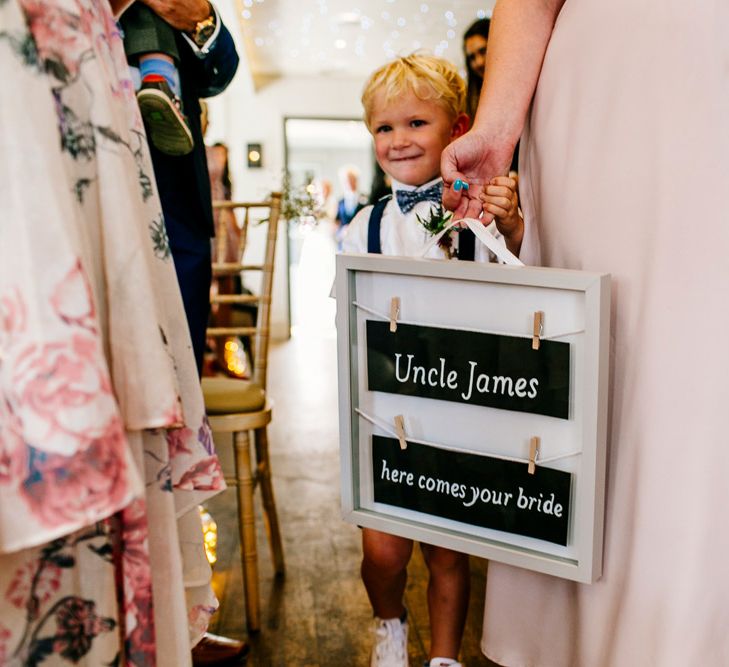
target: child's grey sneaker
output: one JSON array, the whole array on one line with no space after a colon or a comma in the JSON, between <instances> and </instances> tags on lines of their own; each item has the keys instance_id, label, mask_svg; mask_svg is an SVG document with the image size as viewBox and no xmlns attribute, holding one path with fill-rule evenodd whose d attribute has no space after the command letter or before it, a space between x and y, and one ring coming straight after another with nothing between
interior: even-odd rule
<instances>
[{"instance_id":1,"label":"child's grey sneaker","mask_svg":"<svg viewBox=\"0 0 729 667\"><path fill-rule=\"evenodd\" d=\"M375 617L374 633L375 637L370 662L370 667L408 667L407 643L408 633L408 624L397 618L383 620Z\"/></svg>"},{"instance_id":2,"label":"child's grey sneaker","mask_svg":"<svg viewBox=\"0 0 729 667\"><path fill-rule=\"evenodd\" d=\"M144 120L150 140L158 150L169 155L185 155L193 151L193 137L187 121L183 113L180 101L162 76L150 75L143 79L141 87L137 94L137 98L141 114Z\"/></svg>"}]
</instances>

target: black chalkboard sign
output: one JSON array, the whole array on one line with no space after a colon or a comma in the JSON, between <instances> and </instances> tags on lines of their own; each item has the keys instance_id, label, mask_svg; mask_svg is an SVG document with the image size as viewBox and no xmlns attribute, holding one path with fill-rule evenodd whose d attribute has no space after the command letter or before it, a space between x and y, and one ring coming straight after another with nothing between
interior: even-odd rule
<instances>
[{"instance_id":1,"label":"black chalkboard sign","mask_svg":"<svg viewBox=\"0 0 729 667\"><path fill-rule=\"evenodd\" d=\"M396 332L390 332L388 322L368 320L366 324L367 340L367 378L369 390L424 397L569 419L570 348L568 343L542 340L539 350L533 350L529 338L455 330L434 327L398 324Z\"/></svg>"},{"instance_id":2,"label":"black chalkboard sign","mask_svg":"<svg viewBox=\"0 0 729 667\"><path fill-rule=\"evenodd\" d=\"M398 440L374 435L372 446L372 465L375 501L473 525L530 537L562 545L567 545L570 507L571 473L538 466L534 475L528 474L527 465L485 456L455 452L424 445L409 443L407 449L401 450Z\"/></svg>"}]
</instances>

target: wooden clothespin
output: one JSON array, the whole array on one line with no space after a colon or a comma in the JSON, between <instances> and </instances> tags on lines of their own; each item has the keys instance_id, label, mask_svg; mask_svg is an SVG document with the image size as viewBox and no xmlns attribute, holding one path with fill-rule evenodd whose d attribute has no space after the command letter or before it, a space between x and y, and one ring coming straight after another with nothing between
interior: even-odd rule
<instances>
[{"instance_id":1,"label":"wooden clothespin","mask_svg":"<svg viewBox=\"0 0 729 667\"><path fill-rule=\"evenodd\" d=\"M396 433L400 444L400 448L403 450L407 449L407 443L405 434L404 423L404 417L401 415L396 415L394 418L394 424Z\"/></svg>"},{"instance_id":2,"label":"wooden clothespin","mask_svg":"<svg viewBox=\"0 0 729 667\"><path fill-rule=\"evenodd\" d=\"M528 469L528 473L532 475L535 474L536 466L536 459L539 453L540 445L540 441L539 437L532 437L530 441L530 448Z\"/></svg>"},{"instance_id":3,"label":"wooden clothespin","mask_svg":"<svg viewBox=\"0 0 729 667\"><path fill-rule=\"evenodd\" d=\"M533 328L532 349L537 351L540 347L540 339L543 334L543 323L544 313L541 311L535 311L533 319Z\"/></svg>"},{"instance_id":4,"label":"wooden clothespin","mask_svg":"<svg viewBox=\"0 0 729 667\"><path fill-rule=\"evenodd\" d=\"M390 332L396 332L397 328L397 321L399 316L400 310L400 297L392 297L390 305Z\"/></svg>"}]
</instances>

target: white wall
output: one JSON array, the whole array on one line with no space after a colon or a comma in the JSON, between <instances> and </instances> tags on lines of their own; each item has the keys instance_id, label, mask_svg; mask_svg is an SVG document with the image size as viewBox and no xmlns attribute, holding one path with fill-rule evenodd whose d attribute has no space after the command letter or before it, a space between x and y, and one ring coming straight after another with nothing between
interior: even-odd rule
<instances>
[{"instance_id":1,"label":"white wall","mask_svg":"<svg viewBox=\"0 0 729 667\"><path fill-rule=\"evenodd\" d=\"M234 199L251 201L264 198L273 190L280 190L284 165L284 116L355 118L361 117L360 95L364 80L359 78L309 77L281 78L256 91L253 85L234 13L227 5L221 2L218 6L224 21L236 40L241 63L236 77L224 93L209 100L210 125L205 142L224 141L230 149L230 163ZM286 226L282 223L277 251L272 312L272 335L277 338L288 338L289 326L288 318L287 241ZM247 169L246 143L258 143L262 145L263 169ZM253 232L252 243L261 242L260 236Z\"/></svg>"}]
</instances>

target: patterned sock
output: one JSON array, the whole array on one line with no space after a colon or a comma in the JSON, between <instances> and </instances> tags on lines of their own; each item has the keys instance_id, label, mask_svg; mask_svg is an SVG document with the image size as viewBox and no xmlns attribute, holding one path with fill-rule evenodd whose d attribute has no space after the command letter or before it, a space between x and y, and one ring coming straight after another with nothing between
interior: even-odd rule
<instances>
[{"instance_id":1,"label":"patterned sock","mask_svg":"<svg viewBox=\"0 0 729 667\"><path fill-rule=\"evenodd\" d=\"M149 75L156 75L164 77L176 96L181 97L181 89L178 70L174 64L159 58L147 58L139 63L139 67L142 80Z\"/></svg>"}]
</instances>

